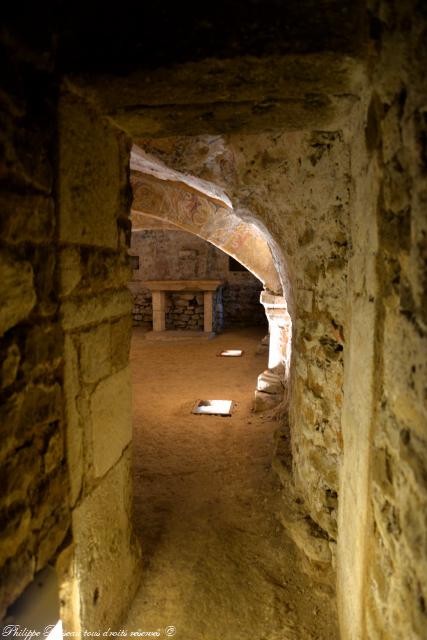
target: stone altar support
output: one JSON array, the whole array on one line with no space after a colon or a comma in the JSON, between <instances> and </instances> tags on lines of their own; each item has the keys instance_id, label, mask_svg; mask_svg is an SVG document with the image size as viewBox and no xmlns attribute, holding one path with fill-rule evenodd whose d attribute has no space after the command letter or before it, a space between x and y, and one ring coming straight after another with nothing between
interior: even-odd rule
<instances>
[{"instance_id":1,"label":"stone altar support","mask_svg":"<svg viewBox=\"0 0 427 640\"><path fill-rule=\"evenodd\" d=\"M204 333L211 333L213 328L213 292L224 282L220 280L156 280L144 281L141 283L152 291L153 323L153 331L158 332L165 331L166 327L165 312L165 308L166 292L186 291L191 292L203 291L204 295Z\"/></svg>"}]
</instances>

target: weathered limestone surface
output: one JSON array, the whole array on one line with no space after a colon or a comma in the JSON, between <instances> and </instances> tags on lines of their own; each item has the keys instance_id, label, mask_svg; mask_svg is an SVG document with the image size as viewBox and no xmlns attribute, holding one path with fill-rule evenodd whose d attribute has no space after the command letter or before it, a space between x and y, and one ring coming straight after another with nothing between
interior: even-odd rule
<instances>
[{"instance_id":1,"label":"weathered limestone surface","mask_svg":"<svg viewBox=\"0 0 427 640\"><path fill-rule=\"evenodd\" d=\"M427 298L426 245L427 231L426 198L427 189L426 122L427 89L425 80L426 50L425 9L420 14L415 3L382 3L377 7L377 16L383 26L380 40L378 65L373 79L374 89L368 110L366 139L368 152L379 167L377 204L378 248L375 265L377 284L376 297L374 410L372 428L372 449L366 567L365 632L368 638L397 637L424 637L427 623L426 603L427 599L427 411L426 399L427 377Z\"/></svg>"},{"instance_id":2,"label":"weathered limestone surface","mask_svg":"<svg viewBox=\"0 0 427 640\"><path fill-rule=\"evenodd\" d=\"M111 292L104 292L83 298L77 297L68 299L64 301L61 307L61 315L65 331L86 327L88 325L94 325L113 317L118 318L131 312L132 304L130 293L127 289L120 289L112 295Z\"/></svg>"},{"instance_id":3,"label":"weathered limestone surface","mask_svg":"<svg viewBox=\"0 0 427 640\"><path fill-rule=\"evenodd\" d=\"M44 51L30 45L26 50L15 51L13 38L7 38L2 30L1 41L4 69L8 69L8 80L4 86L2 77L1 103L0 238L0 529L0 618L33 578L36 571L54 559L69 527L68 481L65 464L64 429L62 410L62 368L64 360L63 334L58 324L58 293L55 287L55 277L58 261L58 250L54 242L56 219L53 194L55 123L56 98L50 82L51 57L49 53L49 40L43 43ZM23 89L26 82L39 89L29 96Z\"/></svg>"},{"instance_id":4,"label":"weathered limestone surface","mask_svg":"<svg viewBox=\"0 0 427 640\"><path fill-rule=\"evenodd\" d=\"M2 274L0 293L0 335L2 335L9 329L28 316L36 302L36 297L33 284L33 274L31 265L24 261L16 262L6 253L0 254L0 267Z\"/></svg>"},{"instance_id":5,"label":"weathered limestone surface","mask_svg":"<svg viewBox=\"0 0 427 640\"><path fill-rule=\"evenodd\" d=\"M112 628L113 622L119 623L127 611L139 580L139 569L135 560L138 556L138 551L133 534L131 513L132 505L131 450L127 448L119 460L91 493L83 498L73 512L72 519L75 545L74 554L74 566L78 568L80 593L81 618L87 631Z\"/></svg>"},{"instance_id":6,"label":"weathered limestone surface","mask_svg":"<svg viewBox=\"0 0 427 640\"><path fill-rule=\"evenodd\" d=\"M354 141L352 151L352 164L355 186L352 192L351 223L352 253L349 268L349 320L345 353L345 372L342 423L344 456L341 470L340 489L338 551L338 587L339 609L344 638L364 637L362 629L362 618L364 614L365 564L369 474L372 419L374 404L375 365L374 361L375 343L375 297L377 293L377 283L375 275L375 256L377 249L377 224L375 210L378 194L375 184L378 170L376 163L369 164L366 155L364 127L364 117L360 115L359 125L354 132ZM352 598L346 595L351 588ZM358 378L358 385L353 383Z\"/></svg>"},{"instance_id":7,"label":"weathered limestone surface","mask_svg":"<svg viewBox=\"0 0 427 640\"><path fill-rule=\"evenodd\" d=\"M123 166L127 158L126 140L124 136L110 136L108 123L77 96L69 95L67 99L62 101L59 122L61 141L61 170L68 178L60 180L59 198L62 204L62 213L59 225L59 234L61 242L116 248L118 244L117 224L118 212L123 205L123 197L127 198ZM93 154L88 154L87 149L89 132ZM85 161L76 162L79 157Z\"/></svg>"},{"instance_id":8,"label":"weathered limestone surface","mask_svg":"<svg viewBox=\"0 0 427 640\"><path fill-rule=\"evenodd\" d=\"M60 275L61 299L60 318L65 334L65 355L64 384L68 475L70 479L72 512L72 546L61 555L61 562L64 624L71 630L80 629L94 630L119 624L138 584L139 552L133 539L130 513L131 415L129 364L131 295L126 286L130 276L128 257L130 193L128 181L129 143L126 137L79 97L64 89L60 103L60 157L67 169L60 175Z\"/></svg>"},{"instance_id":9,"label":"weathered limestone surface","mask_svg":"<svg viewBox=\"0 0 427 640\"><path fill-rule=\"evenodd\" d=\"M131 440L132 431L130 371L128 367L100 382L91 396L91 409L94 473L97 478L102 476L116 463Z\"/></svg>"},{"instance_id":10,"label":"weathered limestone surface","mask_svg":"<svg viewBox=\"0 0 427 640\"><path fill-rule=\"evenodd\" d=\"M348 89L349 78L355 79L355 61L349 56L337 56L332 53L313 54L301 57L273 55L231 57L224 59L209 59L181 65L176 63L172 74L166 69L151 71L136 71L125 78L100 76L80 79L86 90L94 94L108 114L134 138L144 137L163 138L173 135L188 135L190 125L192 135L235 133L259 133L268 130L282 130L321 129L344 122L355 101L355 96ZM323 20L318 27L319 33L325 30L325 24ZM246 6L241 13L248 11Z\"/></svg>"},{"instance_id":11,"label":"weathered limestone surface","mask_svg":"<svg viewBox=\"0 0 427 640\"><path fill-rule=\"evenodd\" d=\"M64 410L67 427L66 432L67 463L70 486L70 498L71 506L75 504L82 490L85 464L85 434L80 397L81 391L78 352L77 347L71 335L66 335L65 340L64 392L65 406Z\"/></svg>"}]
</instances>

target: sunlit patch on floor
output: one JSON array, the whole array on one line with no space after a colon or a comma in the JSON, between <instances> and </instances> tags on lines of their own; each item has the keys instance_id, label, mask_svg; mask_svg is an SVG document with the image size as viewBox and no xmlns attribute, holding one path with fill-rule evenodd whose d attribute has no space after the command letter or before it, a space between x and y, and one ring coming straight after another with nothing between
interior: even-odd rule
<instances>
[{"instance_id":1,"label":"sunlit patch on floor","mask_svg":"<svg viewBox=\"0 0 427 640\"><path fill-rule=\"evenodd\" d=\"M192 411L193 414L206 415L212 415L231 416L232 411L235 403L231 400L198 400L195 405Z\"/></svg>"},{"instance_id":2,"label":"sunlit patch on floor","mask_svg":"<svg viewBox=\"0 0 427 640\"><path fill-rule=\"evenodd\" d=\"M238 357L242 356L243 352L243 350L237 349L228 349L223 351L222 351L217 355L224 357Z\"/></svg>"}]
</instances>

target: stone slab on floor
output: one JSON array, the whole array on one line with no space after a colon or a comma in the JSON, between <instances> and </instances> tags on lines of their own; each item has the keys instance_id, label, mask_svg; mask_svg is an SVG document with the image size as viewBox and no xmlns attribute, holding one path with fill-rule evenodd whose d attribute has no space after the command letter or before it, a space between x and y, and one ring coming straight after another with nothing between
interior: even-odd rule
<instances>
[{"instance_id":1,"label":"stone slab on floor","mask_svg":"<svg viewBox=\"0 0 427 640\"><path fill-rule=\"evenodd\" d=\"M167 330L165 331L157 331L159 332L150 331L145 334L145 339L151 341L178 341L191 339L208 340L213 338L216 334L213 332L196 331L186 330Z\"/></svg>"}]
</instances>

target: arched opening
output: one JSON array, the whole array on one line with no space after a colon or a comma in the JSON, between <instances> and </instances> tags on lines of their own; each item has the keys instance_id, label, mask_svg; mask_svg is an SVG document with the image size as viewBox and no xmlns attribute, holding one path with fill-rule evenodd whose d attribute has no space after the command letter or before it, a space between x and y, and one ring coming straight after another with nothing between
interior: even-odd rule
<instances>
[{"instance_id":1,"label":"arched opening","mask_svg":"<svg viewBox=\"0 0 427 640\"><path fill-rule=\"evenodd\" d=\"M277 259L272 238L253 217L239 218L226 195L216 186L170 170L155 159L134 149L131 158L131 180L133 188L131 253L143 287L147 275L161 279L224 277L224 272L196 269L194 252L207 243L222 259L229 270L229 260L234 260L259 278L262 290L259 298L269 327L270 345L260 357L256 352L257 342L244 333L220 333L211 341L180 341L174 338L153 341L151 332L144 341L136 331L132 349L134 412L134 479L136 530L141 541L144 568L141 586L129 614L128 625L133 628L144 621L154 627L166 622L184 627L191 636L204 624L197 611L209 597L212 602L204 611L205 623L211 630L215 611L223 610L222 616L232 615L233 609L253 599L242 583L252 583L252 589L270 598L274 596L257 571L250 568L249 556L255 552L274 575L278 570L281 560L271 558L272 551L268 537L277 478L270 472L278 424L268 410L282 401L289 370L291 342L289 313L282 283L287 283L283 257ZM237 402L237 409L230 418L194 416L190 413L195 400L200 397L228 398ZM150 290L146 290L134 312L138 322L151 321ZM263 606L253 603L252 610L241 616L241 628L259 625ZM233 362L218 359L220 348L243 347L244 357ZM166 298L166 331L157 331L158 336L174 331ZM202 582L205 571L219 577L212 579L209 596ZM241 568L237 572L226 558L240 547L236 560ZM286 570L292 574L295 555L290 552ZM224 619L216 621L218 636L223 632ZM151 272L146 261L161 263ZM235 594L239 589L242 600L238 606ZM140 291L135 278L134 300ZM255 386L255 408L262 413L252 413ZM278 532L276 541L287 544ZM180 327L183 335L190 327ZM281 616L277 629L285 623ZM191 601L191 613L186 612Z\"/></svg>"},{"instance_id":2,"label":"arched opening","mask_svg":"<svg viewBox=\"0 0 427 640\"><path fill-rule=\"evenodd\" d=\"M233 326L264 325L264 332L268 334L268 324L260 298L263 284L240 263L207 241L170 223L142 214L132 218L133 227L130 254L133 263L132 276L129 286L133 296L133 325L148 330L153 331L153 301L156 281L164 289L164 315L158 320L169 336L171 331L181 331L202 333L219 333ZM161 338L163 331L155 330L151 338ZM212 307L212 314L206 307L206 303Z\"/></svg>"},{"instance_id":3,"label":"arched opening","mask_svg":"<svg viewBox=\"0 0 427 640\"><path fill-rule=\"evenodd\" d=\"M134 195L132 206L133 229L138 228L139 217L149 216L194 234L213 244L245 267L257 277L263 285L264 290L261 296L269 324L269 353L268 366L270 378L286 386L289 374L292 345L292 325L288 307L287 298L291 295L286 263L282 253L263 224L247 211L242 214L234 210L233 205L225 191L213 183L170 169L158 160L134 145L131 154L131 178ZM257 390L263 397L268 383L264 381L263 388Z\"/></svg>"}]
</instances>

